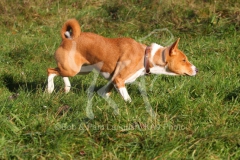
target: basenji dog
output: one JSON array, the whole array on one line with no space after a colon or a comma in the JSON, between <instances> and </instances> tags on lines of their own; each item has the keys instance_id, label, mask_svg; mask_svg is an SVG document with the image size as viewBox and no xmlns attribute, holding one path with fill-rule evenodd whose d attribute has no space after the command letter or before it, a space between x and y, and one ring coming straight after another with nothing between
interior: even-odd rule
<instances>
[{"instance_id":1,"label":"basenji dog","mask_svg":"<svg viewBox=\"0 0 240 160\"><path fill-rule=\"evenodd\" d=\"M152 73L153 74L178 75L184 75L195 76L198 71L196 67L189 62L185 54L180 50L178 48L179 38L170 46L164 47L154 43L149 46L139 43L130 38L108 38L92 33L86 32L82 32L79 24L76 19L70 19L65 22L61 30L61 36L62 40L61 44L55 53L55 59L57 63L57 68L48 68L48 84L47 88L49 93L52 93L54 89L54 76L62 76L65 84L65 92L69 92L71 85L68 77L72 77L78 74L85 74L91 72L94 68L109 82L103 88L98 91L98 94L102 96L108 97L112 88L115 87L121 95L125 101L132 101L127 91L125 84L133 82L140 76Z\"/></svg>"}]
</instances>

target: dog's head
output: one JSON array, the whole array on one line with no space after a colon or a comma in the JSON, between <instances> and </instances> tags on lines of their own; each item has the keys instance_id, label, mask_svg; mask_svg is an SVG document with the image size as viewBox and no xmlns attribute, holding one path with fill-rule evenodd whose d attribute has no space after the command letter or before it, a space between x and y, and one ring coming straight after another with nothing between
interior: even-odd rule
<instances>
[{"instance_id":1,"label":"dog's head","mask_svg":"<svg viewBox=\"0 0 240 160\"><path fill-rule=\"evenodd\" d=\"M156 44L152 44L151 49L152 49L152 53L155 57L153 61L154 61L154 64L159 65L164 65L167 71L179 75L185 75L194 76L196 75L198 71L196 67L192 64L189 62L187 57L182 51L178 49L178 45L180 38L179 38L170 46L165 48Z\"/></svg>"}]
</instances>

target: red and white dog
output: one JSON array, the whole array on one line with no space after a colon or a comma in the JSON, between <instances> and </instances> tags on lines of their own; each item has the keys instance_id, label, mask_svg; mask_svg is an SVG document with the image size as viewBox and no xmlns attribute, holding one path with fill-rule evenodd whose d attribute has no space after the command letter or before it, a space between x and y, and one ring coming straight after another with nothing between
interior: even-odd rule
<instances>
[{"instance_id":1,"label":"red and white dog","mask_svg":"<svg viewBox=\"0 0 240 160\"><path fill-rule=\"evenodd\" d=\"M151 73L155 74L178 75L187 75L192 76L196 75L198 71L196 67L189 62L185 54L181 51L178 48L179 39L170 46L168 47L163 47L154 43L149 46L139 43L130 38L106 38L93 33L81 32L80 26L77 20L73 19L69 19L63 26L61 30L62 43L55 53L55 59L57 63L57 68L48 68L48 92L51 93L54 89L54 77L58 75L62 76L65 84L65 92L69 92L71 86L68 77L72 77L78 74L85 74L90 72L95 69L105 78L110 81L97 93L103 96L109 96L112 88L115 87L119 92L125 101L132 101L124 84L133 82L140 76Z\"/></svg>"}]
</instances>

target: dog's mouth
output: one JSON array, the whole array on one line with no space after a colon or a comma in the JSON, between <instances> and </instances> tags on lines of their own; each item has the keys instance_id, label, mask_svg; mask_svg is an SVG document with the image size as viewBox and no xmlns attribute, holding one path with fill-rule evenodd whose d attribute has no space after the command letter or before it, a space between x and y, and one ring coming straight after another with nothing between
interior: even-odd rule
<instances>
[{"instance_id":1,"label":"dog's mouth","mask_svg":"<svg viewBox=\"0 0 240 160\"><path fill-rule=\"evenodd\" d=\"M192 73L190 74L186 72L184 72L184 75L190 76L194 76L197 75L198 71L198 70L194 65L192 68Z\"/></svg>"},{"instance_id":2,"label":"dog's mouth","mask_svg":"<svg viewBox=\"0 0 240 160\"><path fill-rule=\"evenodd\" d=\"M184 73L180 75L187 76L195 76L197 74L192 74Z\"/></svg>"},{"instance_id":3,"label":"dog's mouth","mask_svg":"<svg viewBox=\"0 0 240 160\"><path fill-rule=\"evenodd\" d=\"M173 71L168 68L165 69L167 70L165 71L170 72L176 75L190 76L194 76L197 75L198 71L198 70L195 66L193 67L192 68L192 69L188 71L183 72L181 71Z\"/></svg>"},{"instance_id":4,"label":"dog's mouth","mask_svg":"<svg viewBox=\"0 0 240 160\"><path fill-rule=\"evenodd\" d=\"M183 75L189 76L193 76L197 75L198 71L196 68L196 72L195 70L192 74L184 73Z\"/></svg>"}]
</instances>

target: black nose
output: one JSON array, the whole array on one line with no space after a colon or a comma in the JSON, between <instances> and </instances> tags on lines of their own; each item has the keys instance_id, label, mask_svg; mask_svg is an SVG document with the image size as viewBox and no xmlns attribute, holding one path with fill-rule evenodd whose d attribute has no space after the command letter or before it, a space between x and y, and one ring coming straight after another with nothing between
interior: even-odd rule
<instances>
[{"instance_id":1,"label":"black nose","mask_svg":"<svg viewBox=\"0 0 240 160\"><path fill-rule=\"evenodd\" d=\"M198 72L198 69L196 67L195 71Z\"/></svg>"}]
</instances>

